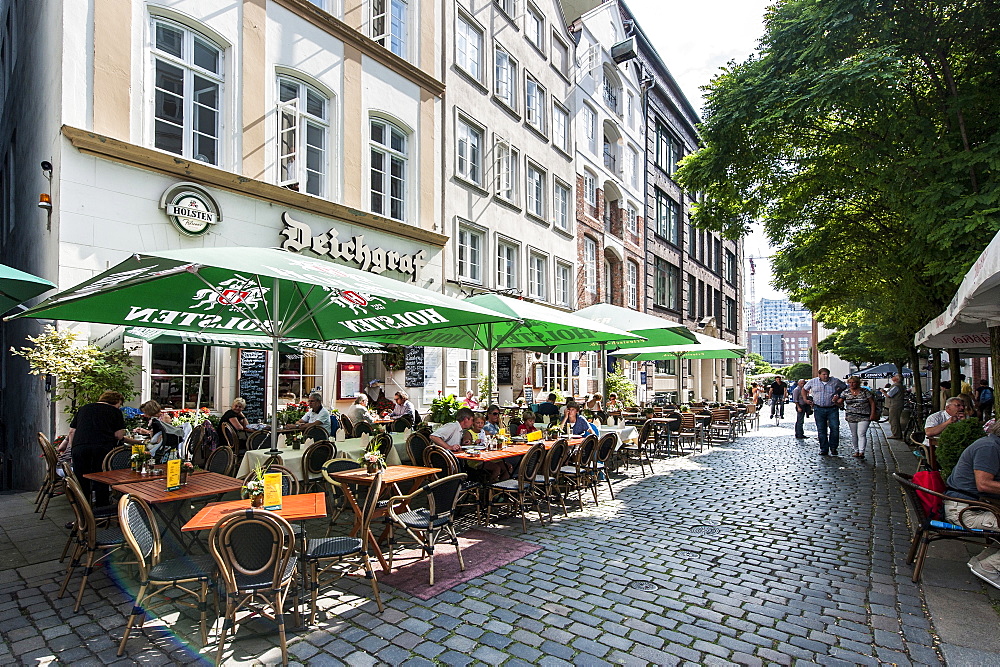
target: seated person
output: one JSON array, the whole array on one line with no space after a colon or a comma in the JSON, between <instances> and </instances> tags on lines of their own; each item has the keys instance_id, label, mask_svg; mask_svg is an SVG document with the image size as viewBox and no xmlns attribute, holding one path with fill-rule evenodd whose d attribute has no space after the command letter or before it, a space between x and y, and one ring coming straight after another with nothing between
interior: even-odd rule
<instances>
[{"instance_id":1,"label":"seated person","mask_svg":"<svg viewBox=\"0 0 1000 667\"><path fill-rule=\"evenodd\" d=\"M364 421L372 424L372 418L369 412L368 407L369 400L367 395L363 394L359 394L352 405L345 411L344 415L349 419L351 424L357 424Z\"/></svg>"},{"instance_id":2,"label":"seated person","mask_svg":"<svg viewBox=\"0 0 1000 667\"><path fill-rule=\"evenodd\" d=\"M466 407L472 410L476 410L479 409L479 402L474 396L473 391L470 390L466 392L466 395L462 402L463 407Z\"/></svg>"},{"instance_id":3,"label":"seated person","mask_svg":"<svg viewBox=\"0 0 1000 667\"><path fill-rule=\"evenodd\" d=\"M538 430L535 424L535 415L533 411L529 410L523 410L523 420L514 435L519 436L524 436L530 433Z\"/></svg>"},{"instance_id":4,"label":"seated person","mask_svg":"<svg viewBox=\"0 0 1000 667\"><path fill-rule=\"evenodd\" d=\"M1000 429L995 424L986 436L975 441L964 450L947 481L947 495L953 499L944 501L944 508L947 521L970 528L994 530L998 529L996 517L989 511L974 509L960 514L967 506L962 500L977 500L989 502L1000 500ZM1000 552L989 553L991 547L986 547L980 554L973 557L967 564L974 575L995 587L1000 588Z\"/></svg>"},{"instance_id":5,"label":"seated person","mask_svg":"<svg viewBox=\"0 0 1000 667\"><path fill-rule=\"evenodd\" d=\"M559 414L559 407L555 405L556 394L550 392L545 402L537 404L535 411L538 414L544 416L549 416Z\"/></svg>"},{"instance_id":6,"label":"seated person","mask_svg":"<svg viewBox=\"0 0 1000 667\"><path fill-rule=\"evenodd\" d=\"M927 437L937 437L949 425L957 422L965 418L965 402L960 397L952 397L947 400L944 410L931 414L926 420L924 430Z\"/></svg>"},{"instance_id":7,"label":"seated person","mask_svg":"<svg viewBox=\"0 0 1000 667\"><path fill-rule=\"evenodd\" d=\"M248 432L249 423L243 413L247 405L245 400L241 397L236 397L233 402L230 410L226 411L220 418L220 425L227 424L235 430L239 439L245 442Z\"/></svg>"},{"instance_id":8,"label":"seated person","mask_svg":"<svg viewBox=\"0 0 1000 667\"><path fill-rule=\"evenodd\" d=\"M490 435L497 435L499 432L501 427L500 420L500 409L498 405L492 405L487 408L486 417L483 427L483 433Z\"/></svg>"},{"instance_id":9,"label":"seated person","mask_svg":"<svg viewBox=\"0 0 1000 667\"><path fill-rule=\"evenodd\" d=\"M414 406L408 399L408 395L404 392L396 392L394 398L394 406L392 411L389 416L393 419L406 416L410 417L411 423L412 424L415 412Z\"/></svg>"},{"instance_id":10,"label":"seated person","mask_svg":"<svg viewBox=\"0 0 1000 667\"><path fill-rule=\"evenodd\" d=\"M140 406L140 409L148 420L148 428L136 428L136 432L145 435L151 436L148 448L155 464L164 463L168 454L172 451L176 452L179 447L183 433L182 429L172 426L170 417L162 412L162 408L156 401L150 400Z\"/></svg>"},{"instance_id":11,"label":"seated person","mask_svg":"<svg viewBox=\"0 0 1000 667\"><path fill-rule=\"evenodd\" d=\"M456 421L442 425L430 435L431 442L451 451L460 451L463 444L471 444L471 440L466 440L466 432L472 427L474 414L470 408L461 408L454 413Z\"/></svg>"},{"instance_id":12,"label":"seated person","mask_svg":"<svg viewBox=\"0 0 1000 667\"><path fill-rule=\"evenodd\" d=\"M595 393L589 400L585 402L586 409L598 412L603 410L602 401L602 395L599 393Z\"/></svg>"},{"instance_id":13,"label":"seated person","mask_svg":"<svg viewBox=\"0 0 1000 667\"><path fill-rule=\"evenodd\" d=\"M467 435L470 442L481 444L481 436L484 432L484 428L486 421L485 417L480 415L475 415L473 419L472 425Z\"/></svg>"},{"instance_id":14,"label":"seated person","mask_svg":"<svg viewBox=\"0 0 1000 667\"><path fill-rule=\"evenodd\" d=\"M589 435L592 431L590 427L590 423L580 413L579 405L574 402L566 404L566 417L562 423L562 427L563 431L568 432L574 435Z\"/></svg>"},{"instance_id":15,"label":"seated person","mask_svg":"<svg viewBox=\"0 0 1000 667\"><path fill-rule=\"evenodd\" d=\"M314 423L318 423L323 426L331 437L335 436L336 432L339 428L339 420L328 411L322 404L322 395L317 392L314 392L309 395L308 403L310 408L295 425L303 431L307 425Z\"/></svg>"},{"instance_id":16,"label":"seated person","mask_svg":"<svg viewBox=\"0 0 1000 667\"><path fill-rule=\"evenodd\" d=\"M619 400L616 393L610 393L606 407L606 411L610 413L616 412L620 412L622 410L623 406Z\"/></svg>"}]
</instances>

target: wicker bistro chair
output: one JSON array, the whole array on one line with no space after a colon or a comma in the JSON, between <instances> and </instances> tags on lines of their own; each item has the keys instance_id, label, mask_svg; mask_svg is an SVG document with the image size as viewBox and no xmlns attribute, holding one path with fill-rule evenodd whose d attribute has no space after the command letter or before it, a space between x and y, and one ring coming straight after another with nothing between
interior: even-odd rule
<instances>
[{"instance_id":1,"label":"wicker bistro chair","mask_svg":"<svg viewBox=\"0 0 1000 667\"><path fill-rule=\"evenodd\" d=\"M913 453L919 457L918 470L939 470L940 468L936 458L936 445L930 443L924 434L920 433L911 433L909 438L911 444L915 449Z\"/></svg>"},{"instance_id":2,"label":"wicker bistro chair","mask_svg":"<svg viewBox=\"0 0 1000 667\"><path fill-rule=\"evenodd\" d=\"M553 519L552 501L557 500L561 505L565 516L569 516L560 484L562 480L562 469L565 465L570 452L568 442L565 438L558 438L545 454L541 470L537 472L532 482L535 488L535 493L537 498L545 501L548 509L550 523Z\"/></svg>"},{"instance_id":3,"label":"wicker bistro chair","mask_svg":"<svg viewBox=\"0 0 1000 667\"><path fill-rule=\"evenodd\" d=\"M216 449L210 454L205 462L204 468L208 471L223 475L232 476L233 469L236 461L235 455L231 447L227 446L221 446Z\"/></svg>"},{"instance_id":4,"label":"wicker bistro chair","mask_svg":"<svg viewBox=\"0 0 1000 667\"><path fill-rule=\"evenodd\" d=\"M335 458L325 462L321 474L329 486L328 494L331 498L329 505L331 512L325 537L329 537L331 531L336 522L348 506L342 488L341 483L333 479L332 475L341 472L357 469L361 467L357 462L347 458Z\"/></svg>"},{"instance_id":5,"label":"wicker bistro chair","mask_svg":"<svg viewBox=\"0 0 1000 667\"><path fill-rule=\"evenodd\" d=\"M592 461L593 473L595 481L594 488L596 494L597 483L602 475L607 482L612 500L614 499L614 494L610 476L609 463L615 455L618 445L618 436L613 433L608 433L600 438L596 447Z\"/></svg>"},{"instance_id":6,"label":"wicker bistro chair","mask_svg":"<svg viewBox=\"0 0 1000 667\"><path fill-rule=\"evenodd\" d=\"M233 451L238 459L241 455L239 438L235 429L229 423L220 423L219 430L222 435L223 444L228 445Z\"/></svg>"},{"instance_id":7,"label":"wicker bistro chair","mask_svg":"<svg viewBox=\"0 0 1000 667\"><path fill-rule=\"evenodd\" d=\"M312 440L313 442L324 441L328 441L330 436L329 432L320 423L312 423L305 428L302 432L303 440Z\"/></svg>"},{"instance_id":8,"label":"wicker bistro chair","mask_svg":"<svg viewBox=\"0 0 1000 667\"><path fill-rule=\"evenodd\" d=\"M121 529L116 526L97 528L97 522L88 502L75 479L67 478L65 482L67 498L75 515L75 546L59 594L60 599L65 592L73 571L81 565L84 569L74 607L74 613L78 612L86 584L96 564L113 553L123 545L123 537ZM99 552L104 553L95 558Z\"/></svg>"},{"instance_id":9,"label":"wicker bistro chair","mask_svg":"<svg viewBox=\"0 0 1000 667\"><path fill-rule=\"evenodd\" d=\"M448 450L436 444L433 444L423 450L423 465L427 467L440 468L443 472L438 474L438 478L453 476L460 473L460 465L456 457ZM477 522L482 523L482 505L483 485L477 480L471 479L467 477L462 483L462 490L457 507L472 507L476 513Z\"/></svg>"},{"instance_id":10,"label":"wicker bistro chair","mask_svg":"<svg viewBox=\"0 0 1000 667\"><path fill-rule=\"evenodd\" d=\"M354 432L354 428L352 423L350 419L345 415L340 415L339 418L340 426L344 433L344 437L348 439L356 437Z\"/></svg>"},{"instance_id":11,"label":"wicker bistro chair","mask_svg":"<svg viewBox=\"0 0 1000 667\"><path fill-rule=\"evenodd\" d=\"M381 432L381 433L374 434L373 439L378 450L385 460L387 460L394 447L393 439L390 433Z\"/></svg>"},{"instance_id":12,"label":"wicker bistro chair","mask_svg":"<svg viewBox=\"0 0 1000 667\"><path fill-rule=\"evenodd\" d=\"M307 492L311 489L317 489L324 480L322 474L326 462L337 457L337 446L329 440L320 440L314 442L306 448L301 461L302 468L300 480L303 492Z\"/></svg>"},{"instance_id":13,"label":"wicker bistro chair","mask_svg":"<svg viewBox=\"0 0 1000 667\"><path fill-rule=\"evenodd\" d=\"M208 455L204 448L205 438L205 428L203 424L200 424L193 428L184 446L186 457L198 466L203 467Z\"/></svg>"},{"instance_id":14,"label":"wicker bistro chair","mask_svg":"<svg viewBox=\"0 0 1000 667\"><path fill-rule=\"evenodd\" d=\"M258 430L250 433L247 438L246 443L247 450L253 450L269 448L271 443L271 432L264 430Z\"/></svg>"},{"instance_id":15,"label":"wicker bistro chair","mask_svg":"<svg viewBox=\"0 0 1000 667\"><path fill-rule=\"evenodd\" d=\"M412 428L412 419L409 415L405 415L396 418L392 423L389 430L392 432L401 433L405 432L407 429Z\"/></svg>"},{"instance_id":16,"label":"wicker bistro chair","mask_svg":"<svg viewBox=\"0 0 1000 667\"><path fill-rule=\"evenodd\" d=\"M597 477L594 466L594 457L597 451L598 440L596 436L591 435L584 438L582 442L570 453L567 459L567 464L562 467L560 472L563 489L563 496L576 490L581 510L583 509L583 490L588 489L592 491L596 505L598 503L597 488Z\"/></svg>"},{"instance_id":17,"label":"wicker bistro chair","mask_svg":"<svg viewBox=\"0 0 1000 667\"><path fill-rule=\"evenodd\" d=\"M634 462L639 464L641 474L645 477L645 466L649 465L651 475L653 473L652 462L649 455L649 448L655 437L655 427L652 422L646 421L640 429L638 439L636 443L627 443L618 451L623 455L626 467L628 467Z\"/></svg>"},{"instance_id":18,"label":"wicker bistro chair","mask_svg":"<svg viewBox=\"0 0 1000 667\"><path fill-rule=\"evenodd\" d=\"M695 415L689 412L680 413L680 420L681 428L678 434L677 441L679 455L683 451L685 444L689 445L689 451L693 452L695 448L700 446L700 441L701 435Z\"/></svg>"},{"instance_id":19,"label":"wicker bistro chair","mask_svg":"<svg viewBox=\"0 0 1000 667\"><path fill-rule=\"evenodd\" d=\"M407 437L406 444L406 449L411 465L418 466L423 465L423 453L427 447L429 447L431 443L428 437L422 433L414 431Z\"/></svg>"},{"instance_id":20,"label":"wicker bistro chair","mask_svg":"<svg viewBox=\"0 0 1000 667\"><path fill-rule=\"evenodd\" d=\"M353 437L358 438L364 434L373 435L374 431L372 424L365 421L361 421L353 426Z\"/></svg>"},{"instance_id":21,"label":"wicker bistro chair","mask_svg":"<svg viewBox=\"0 0 1000 667\"><path fill-rule=\"evenodd\" d=\"M46 514L49 503L52 498L65 492L64 479L59 474L58 454L45 435L39 431L37 437L46 465L45 478L36 496L35 505L35 513L41 511L40 519L44 519Z\"/></svg>"},{"instance_id":22,"label":"wicker bistro chair","mask_svg":"<svg viewBox=\"0 0 1000 667\"><path fill-rule=\"evenodd\" d=\"M200 616L200 628L202 645L207 644L207 610L209 589L213 586L217 568L211 555L193 556L188 555L170 560L161 560L160 533L154 516L148 504L136 497L126 494L121 498L118 508L119 521L125 542L135 555L138 568L139 588L118 649L119 657L123 654L132 628L138 619L165 604L174 603L197 609ZM197 604L166 596L167 591L179 591L196 599ZM147 604L155 598L161 598L154 605Z\"/></svg>"},{"instance_id":23,"label":"wicker bistro chair","mask_svg":"<svg viewBox=\"0 0 1000 667\"><path fill-rule=\"evenodd\" d=\"M131 448L126 446L118 446L109 451L106 455L101 466L103 471L120 470L131 467Z\"/></svg>"},{"instance_id":24,"label":"wicker bistro chair","mask_svg":"<svg viewBox=\"0 0 1000 667\"><path fill-rule=\"evenodd\" d=\"M970 529L944 521L933 521L926 511L918 493L937 499L941 502L954 499L916 484L912 480L912 476L902 473L893 473L893 477L899 482L918 519L911 542L911 546L907 558L907 563L915 563L911 579L914 583L919 580L930 543L938 540L949 539L987 546L1000 546L1000 530ZM989 511L1000 521L1000 508L985 502L962 500L968 505L960 513L959 522L967 511Z\"/></svg>"},{"instance_id":25,"label":"wicker bistro chair","mask_svg":"<svg viewBox=\"0 0 1000 667\"><path fill-rule=\"evenodd\" d=\"M328 537L308 540L302 555L305 571L305 578L307 589L310 595L310 624L315 623L318 593L321 587L340 579L346 572L337 570L337 566L355 558L364 569L366 578L370 580L374 596L380 612L384 610L375 574L369 555L369 541L374 539L370 530L371 523L382 488L382 475L376 475L363 504L359 537Z\"/></svg>"},{"instance_id":26,"label":"wicker bistro chair","mask_svg":"<svg viewBox=\"0 0 1000 667\"><path fill-rule=\"evenodd\" d=\"M225 589L225 613L216 656L216 663L221 664L227 636L237 623L257 615L273 620L278 626L282 663L287 666L288 660L284 615L285 603L291 597L295 625L299 625L298 592L296 585L296 568L298 559L295 553L295 538L291 525L279 515L261 509L248 509L226 515L212 528L209 538L209 550L219 569L220 577ZM252 611L250 615L238 621L236 616L242 611Z\"/></svg>"},{"instance_id":27,"label":"wicker bistro chair","mask_svg":"<svg viewBox=\"0 0 1000 667\"><path fill-rule=\"evenodd\" d=\"M454 524L456 509L462 493L462 486L467 477L463 472L436 480L407 495L395 496L389 499L388 507L389 543L390 548L388 564L391 571L393 559L393 551L397 543L395 536L395 528L401 528L419 547L424 555L429 556L429 587L434 585L434 555L435 547L442 535L454 545L461 571L466 570ZM395 508L411 502L419 496L425 496L427 508L413 509L397 514Z\"/></svg>"},{"instance_id":28,"label":"wicker bistro chair","mask_svg":"<svg viewBox=\"0 0 1000 667\"><path fill-rule=\"evenodd\" d=\"M534 444L522 458L516 479L511 479L491 484L487 489L487 518L491 517L495 506L506 507L521 517L523 532L527 532L527 522L526 513L529 507L534 504L538 512L540 522L544 525L544 516L541 510L541 499L537 497L535 481L537 475L541 470L545 453L544 446L540 444Z\"/></svg>"}]
</instances>

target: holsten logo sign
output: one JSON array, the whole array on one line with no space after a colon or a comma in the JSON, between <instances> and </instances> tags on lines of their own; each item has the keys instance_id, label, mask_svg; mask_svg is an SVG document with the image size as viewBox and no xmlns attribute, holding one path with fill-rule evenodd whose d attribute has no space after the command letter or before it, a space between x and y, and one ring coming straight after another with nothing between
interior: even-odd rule
<instances>
[{"instance_id":1,"label":"holsten logo sign","mask_svg":"<svg viewBox=\"0 0 1000 667\"><path fill-rule=\"evenodd\" d=\"M386 271L394 271L408 277L411 282L416 279L418 271L426 262L426 255L424 249L412 254L405 254L377 247L370 247L365 243L363 235L355 235L348 241L340 242L339 233L334 227L324 233L314 236L308 224L293 219L287 211L282 214L284 228L279 234L285 238L281 244L282 249L297 252L308 250L319 255L356 265L360 270L380 274Z\"/></svg>"},{"instance_id":2,"label":"holsten logo sign","mask_svg":"<svg viewBox=\"0 0 1000 667\"><path fill-rule=\"evenodd\" d=\"M196 184L187 182L174 185L164 192L160 201L160 206L165 212L168 218L181 233L190 236L198 236L207 232L211 225L218 223L222 218L218 204L208 192Z\"/></svg>"}]
</instances>

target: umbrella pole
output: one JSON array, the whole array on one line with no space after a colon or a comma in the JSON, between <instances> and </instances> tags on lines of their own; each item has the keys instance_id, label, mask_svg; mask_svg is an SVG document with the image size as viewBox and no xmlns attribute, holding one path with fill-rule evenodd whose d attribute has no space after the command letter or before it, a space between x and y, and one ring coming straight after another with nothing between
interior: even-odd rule
<instances>
[{"instance_id":1,"label":"umbrella pole","mask_svg":"<svg viewBox=\"0 0 1000 667\"><path fill-rule=\"evenodd\" d=\"M487 345L487 376L488 374L487 383L488 392L487 401L487 409L492 402L493 384L493 351L490 345ZM492 341L492 324L487 324L487 341Z\"/></svg>"},{"instance_id":2,"label":"umbrella pole","mask_svg":"<svg viewBox=\"0 0 1000 667\"><path fill-rule=\"evenodd\" d=\"M602 397L602 410L607 400L606 385L608 373L608 365L607 348L606 343L601 343L600 348L602 371L601 381L599 391Z\"/></svg>"},{"instance_id":3,"label":"umbrella pole","mask_svg":"<svg viewBox=\"0 0 1000 667\"><path fill-rule=\"evenodd\" d=\"M202 353L201 369L198 382L199 382L196 405L195 408L196 411L200 410L200 405L202 397L203 382L203 378L205 371L206 358L211 347L206 345Z\"/></svg>"},{"instance_id":4,"label":"umbrella pole","mask_svg":"<svg viewBox=\"0 0 1000 667\"><path fill-rule=\"evenodd\" d=\"M279 376L279 339L278 324L279 310L278 279L274 277L272 289L273 297L271 329L272 337L272 382L271 401L272 405L271 426L271 454L278 454L277 440L278 436L277 425L278 386Z\"/></svg>"}]
</instances>

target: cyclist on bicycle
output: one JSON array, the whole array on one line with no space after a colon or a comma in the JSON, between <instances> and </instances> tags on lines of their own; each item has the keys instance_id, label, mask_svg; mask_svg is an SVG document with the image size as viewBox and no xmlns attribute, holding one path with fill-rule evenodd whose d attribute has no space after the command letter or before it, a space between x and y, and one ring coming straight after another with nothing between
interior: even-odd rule
<instances>
[{"instance_id":1,"label":"cyclist on bicycle","mask_svg":"<svg viewBox=\"0 0 1000 667\"><path fill-rule=\"evenodd\" d=\"M770 398L771 412L771 418L773 419L777 416L784 419L784 408L788 394L788 386L783 380L782 376L778 375L774 380L769 389L768 394Z\"/></svg>"}]
</instances>

